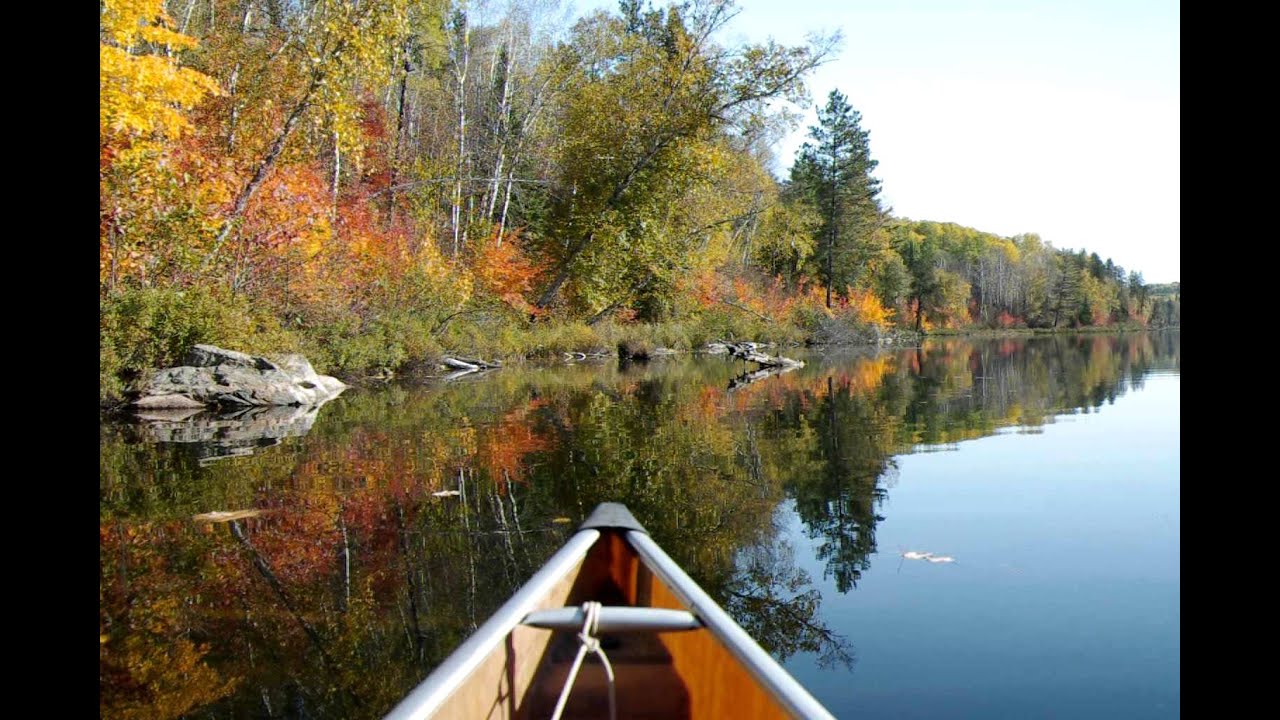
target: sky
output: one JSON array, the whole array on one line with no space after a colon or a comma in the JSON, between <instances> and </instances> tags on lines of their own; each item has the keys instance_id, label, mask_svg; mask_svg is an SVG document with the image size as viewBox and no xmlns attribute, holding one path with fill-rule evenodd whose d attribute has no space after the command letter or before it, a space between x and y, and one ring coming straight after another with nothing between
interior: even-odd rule
<instances>
[{"instance_id":1,"label":"sky","mask_svg":"<svg viewBox=\"0 0 1280 720\"><path fill-rule=\"evenodd\" d=\"M1142 274L1148 284L1180 280L1180 8L1174 0L738 0L739 14L720 37L722 43L758 42L770 37L787 44L803 43L806 33L840 30L844 39L837 57L812 74L809 85L814 100L823 104L832 88L841 90L861 116L882 185L881 198L897 217L955 223L1004 236L1033 231L1058 248L1085 249ZM810 106L801 125L778 149L783 174L816 116ZM577 0L580 13L601 7L616 11L616 0Z\"/></svg>"}]
</instances>

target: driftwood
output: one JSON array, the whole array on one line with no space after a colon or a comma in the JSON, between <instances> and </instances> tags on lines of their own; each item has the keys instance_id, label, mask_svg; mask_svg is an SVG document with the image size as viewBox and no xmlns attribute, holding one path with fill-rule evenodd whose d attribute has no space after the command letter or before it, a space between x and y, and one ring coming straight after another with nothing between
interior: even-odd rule
<instances>
[{"instance_id":1,"label":"driftwood","mask_svg":"<svg viewBox=\"0 0 1280 720\"><path fill-rule=\"evenodd\" d=\"M450 356L446 356L442 358L442 364L451 369L471 372L475 371L502 368L501 361L495 361L491 363L480 359L475 359Z\"/></svg>"},{"instance_id":2,"label":"driftwood","mask_svg":"<svg viewBox=\"0 0 1280 720\"><path fill-rule=\"evenodd\" d=\"M755 363L765 368L796 368L805 366L803 362L781 356L771 356L760 351L761 345L753 342L722 342L718 344L724 345L728 350L729 355L733 358Z\"/></svg>"},{"instance_id":3,"label":"driftwood","mask_svg":"<svg viewBox=\"0 0 1280 720\"><path fill-rule=\"evenodd\" d=\"M475 375L503 367L500 361L489 362L479 359L451 356L444 356L441 361L443 365L454 371L443 377L443 381L449 382L471 375Z\"/></svg>"}]
</instances>

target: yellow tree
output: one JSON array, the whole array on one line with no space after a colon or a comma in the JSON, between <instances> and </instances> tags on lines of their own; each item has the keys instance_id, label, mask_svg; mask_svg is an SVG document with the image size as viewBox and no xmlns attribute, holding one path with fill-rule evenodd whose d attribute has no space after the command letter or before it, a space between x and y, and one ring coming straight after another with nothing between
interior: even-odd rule
<instances>
[{"instance_id":1,"label":"yellow tree","mask_svg":"<svg viewBox=\"0 0 1280 720\"><path fill-rule=\"evenodd\" d=\"M167 28L170 20L163 7L163 0L104 0L101 5L100 74L100 129L103 143L133 140L173 139L191 127L183 112L211 93L221 92L213 79L197 71L180 66L173 55L174 51L195 48L196 40Z\"/></svg>"},{"instance_id":2,"label":"yellow tree","mask_svg":"<svg viewBox=\"0 0 1280 720\"><path fill-rule=\"evenodd\" d=\"M208 95L221 93L213 78L179 64L174 52L195 47L195 39L172 30L161 0L104 0L100 6L100 282L113 290L120 274L136 263L141 253L121 247L125 240L137 241L144 230L133 226L137 220L163 213L147 212L162 203L157 196L173 186L174 176L167 163L170 144L192 126L183 113Z\"/></svg>"}]
</instances>

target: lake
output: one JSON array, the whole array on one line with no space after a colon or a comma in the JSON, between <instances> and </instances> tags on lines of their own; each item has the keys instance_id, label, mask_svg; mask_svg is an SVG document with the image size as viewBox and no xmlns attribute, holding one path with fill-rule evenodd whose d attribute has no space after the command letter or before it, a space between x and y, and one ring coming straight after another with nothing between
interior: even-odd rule
<instances>
[{"instance_id":1,"label":"lake","mask_svg":"<svg viewBox=\"0 0 1280 720\"><path fill-rule=\"evenodd\" d=\"M794 372L754 376L720 356L683 356L634 365L609 361L497 371L434 384L353 389L316 411L270 410L225 417L171 415L102 424L100 492L100 706L102 717L381 717L541 566L599 501L625 502L663 548L839 718L1169 718L1180 716L1179 333L929 341L919 348L829 352L781 351L808 363Z\"/></svg>"}]
</instances>

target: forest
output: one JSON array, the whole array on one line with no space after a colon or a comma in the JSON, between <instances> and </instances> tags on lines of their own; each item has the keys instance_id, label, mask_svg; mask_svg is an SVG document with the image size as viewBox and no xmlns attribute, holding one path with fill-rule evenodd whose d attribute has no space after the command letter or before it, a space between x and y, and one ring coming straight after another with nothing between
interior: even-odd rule
<instances>
[{"instance_id":1,"label":"forest","mask_svg":"<svg viewBox=\"0 0 1280 720\"><path fill-rule=\"evenodd\" d=\"M954 224L897 217L881 198L868 131L839 89L819 100L817 120L795 158L779 158L777 149L811 100L805 79L844 47L840 34L814 35L801 45L725 41L740 10L729 0L689 0L662 7L631 0L575 20L558 0L471 3L464 0L100 0L100 375L103 400L117 397L143 369L174 363L195 342L208 342L250 352L303 351L322 373L385 377L431 363L447 350L492 358L557 357L563 352L610 350L622 341L687 350L721 338L800 343L836 343L888 332L1179 326L1180 288L1147 286L1141 273L1084 250L1058 249L1031 232L1007 238Z\"/></svg>"}]
</instances>

